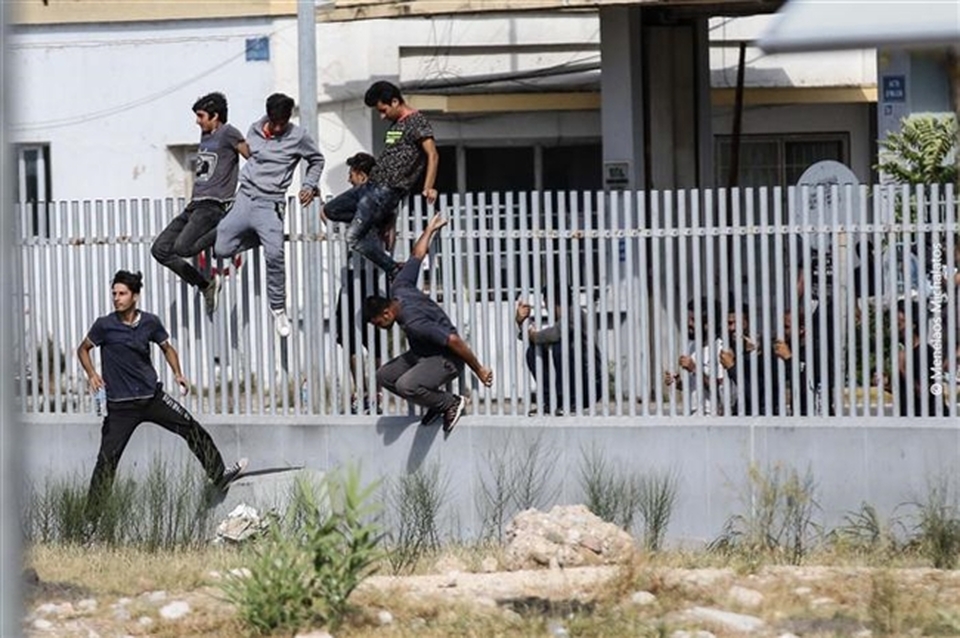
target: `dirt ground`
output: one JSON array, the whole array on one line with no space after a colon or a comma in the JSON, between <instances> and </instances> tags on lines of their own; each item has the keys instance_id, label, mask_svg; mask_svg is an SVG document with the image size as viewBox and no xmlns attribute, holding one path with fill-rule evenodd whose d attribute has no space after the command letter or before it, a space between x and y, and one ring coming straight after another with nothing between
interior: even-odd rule
<instances>
[{"instance_id":1,"label":"dirt ground","mask_svg":"<svg viewBox=\"0 0 960 638\"><path fill-rule=\"evenodd\" d=\"M620 566L476 572L450 557L440 559L429 574L399 577L379 575L369 578L354 597L364 619L334 631L334 637L386 635L410 636L483 635L552 636L665 635L673 638L743 636L788 638L794 636L960 635L960 572L915 568L905 569L805 566L765 566L754 569L719 567L692 569L661 565L641 559ZM97 585L80 573L66 573L66 561L48 555L32 561L39 579L28 585L24 628L28 636L234 636L243 634L231 605L224 601L217 585L230 568L186 570L168 583L130 569L128 578ZM116 569L108 560L90 569ZM186 586L158 588L182 581Z\"/></svg>"}]
</instances>

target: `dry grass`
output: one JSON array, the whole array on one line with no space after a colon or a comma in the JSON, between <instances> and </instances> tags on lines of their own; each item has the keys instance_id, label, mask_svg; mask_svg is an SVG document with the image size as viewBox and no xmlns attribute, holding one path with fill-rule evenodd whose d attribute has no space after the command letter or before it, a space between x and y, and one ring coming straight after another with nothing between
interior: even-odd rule
<instances>
[{"instance_id":1,"label":"dry grass","mask_svg":"<svg viewBox=\"0 0 960 638\"><path fill-rule=\"evenodd\" d=\"M960 572L920 568L921 557L902 557L903 565L889 565L879 569L850 557L827 554L809 557L823 566L762 565L751 571L740 570L736 558L693 552L639 553L619 566L612 577L598 578L592 588L578 587L578 602L530 594L544 578L527 579L514 600L480 603L474 595L465 595L466 581L453 588L423 585L423 576L360 589L353 600L357 610L336 633L337 638L359 638L385 635L376 614L387 609L394 619L388 634L401 637L550 636L550 624L560 622L572 636L669 636L674 630L704 628L681 620L677 613L695 605L711 606L761 617L779 634L789 632L806 636L850 635L869 628L874 636L900 635L911 629L927 635L960 636ZM232 548L210 548L166 554L73 547L33 547L27 555L28 565L36 569L44 585L29 598L31 610L41 603L96 598L100 607L85 623L102 635L203 636L245 636L230 605L222 601L210 571L223 572L243 564L243 555ZM442 574L458 561L463 572L477 572L485 557L499 557L499 548L448 547L443 553L424 557L415 571ZM167 600L188 600L194 612L179 621L162 621L157 606L137 597L158 590L168 591ZM731 600L729 590L734 585L762 592L763 601L757 608L744 607ZM111 606L121 597L130 597L131 620L116 621ZM629 604L630 595L643 589L657 596L655 604L642 608ZM521 575L496 573L483 576L500 585ZM147 629L136 623L141 615L154 620ZM722 638L723 630L708 628Z\"/></svg>"}]
</instances>

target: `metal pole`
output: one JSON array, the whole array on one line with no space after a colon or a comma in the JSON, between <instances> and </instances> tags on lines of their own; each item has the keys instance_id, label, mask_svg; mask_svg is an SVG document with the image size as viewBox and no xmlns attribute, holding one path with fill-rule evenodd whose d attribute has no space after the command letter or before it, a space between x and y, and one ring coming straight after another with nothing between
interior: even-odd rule
<instances>
[{"instance_id":1,"label":"metal pole","mask_svg":"<svg viewBox=\"0 0 960 638\"><path fill-rule=\"evenodd\" d=\"M317 380L314 384L308 383L306 397L308 414L312 412L314 392L321 392L323 380L317 378L316 359L310 355L321 350L313 340L321 340L324 332L320 301L321 297L320 276L311 262L321 263L319 243L315 243L319 233L319 203L313 203L302 212L306 215L304 227L307 239L303 254L306 261L306 289L303 297L306 308L306 317L303 325L306 331L305 352L311 360L306 365L305 374L308 380ZM316 0L297 0L298 45L298 70L300 125L320 147L317 105ZM306 165L301 169L306 175Z\"/></svg>"},{"instance_id":2,"label":"metal pole","mask_svg":"<svg viewBox=\"0 0 960 638\"><path fill-rule=\"evenodd\" d=\"M23 483L19 465L18 427L13 418L12 383L0 383L0 466L3 474L0 483L0 576L0 636L21 636L22 601L21 596L22 565L20 557L19 492ZM11 224L2 224L0 235L0 293L8 301L12 292L12 261L16 254ZM9 110L9 90L4 90L0 110L0 139L3 143L0 155L0 192L9 193L12 185L5 127ZM10 313L0 320L0 349L5 355L0 360L0 379L13 379L11 362L13 350ZM7 71L7 58L5 45L0 53L0 84L9 89L10 80ZM5 44L8 40L6 31L8 3L0 3L0 30ZM12 219L12 212L6 209L13 198L3 197L0 207L6 219Z\"/></svg>"}]
</instances>

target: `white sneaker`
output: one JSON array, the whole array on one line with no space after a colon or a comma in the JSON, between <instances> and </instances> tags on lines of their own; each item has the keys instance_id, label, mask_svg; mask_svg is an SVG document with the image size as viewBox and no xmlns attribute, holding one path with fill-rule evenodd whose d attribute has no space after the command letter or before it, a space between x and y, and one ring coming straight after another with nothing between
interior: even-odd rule
<instances>
[{"instance_id":1,"label":"white sneaker","mask_svg":"<svg viewBox=\"0 0 960 638\"><path fill-rule=\"evenodd\" d=\"M205 309L206 313L211 316L215 313L218 307L219 293L221 286L221 282L219 276L214 273L211 278L207 287L201 292L204 299Z\"/></svg>"},{"instance_id":2,"label":"white sneaker","mask_svg":"<svg viewBox=\"0 0 960 638\"><path fill-rule=\"evenodd\" d=\"M285 309L270 310L274 316L275 324L275 329L277 333L281 338L285 338L289 336L291 332L291 325Z\"/></svg>"}]
</instances>

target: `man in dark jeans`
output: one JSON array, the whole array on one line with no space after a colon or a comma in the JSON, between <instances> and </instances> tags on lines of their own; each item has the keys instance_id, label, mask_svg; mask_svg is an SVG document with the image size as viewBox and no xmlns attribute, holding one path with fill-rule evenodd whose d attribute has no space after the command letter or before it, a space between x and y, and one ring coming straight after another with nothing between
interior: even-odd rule
<instances>
[{"instance_id":1,"label":"man in dark jeans","mask_svg":"<svg viewBox=\"0 0 960 638\"><path fill-rule=\"evenodd\" d=\"M410 258L403 266L394 280L390 298L371 296L364 301L364 320L382 329L390 329L396 321L405 333L410 349L382 366L377 373L378 382L390 391L427 409L421 423L426 425L442 414L444 431L448 433L454 429L466 405L466 398L442 390L445 385L461 374L464 364L468 365L485 386L492 386L493 371L481 365L472 351L459 335L444 310L418 287L418 282L422 261L427 254L432 236L447 223L439 214L432 218L412 249Z\"/></svg>"},{"instance_id":2,"label":"man in dark jeans","mask_svg":"<svg viewBox=\"0 0 960 638\"><path fill-rule=\"evenodd\" d=\"M401 267L372 233L375 228L382 232L400 202L423 177L422 193L429 204L433 204L438 196L434 187L439 160L431 125L421 113L406 104L397 86L381 80L372 85L365 94L365 105L376 109L382 118L393 122L386 133L384 148L379 155L366 183L361 186L357 194L355 212L346 234L347 245L381 269L392 279Z\"/></svg>"},{"instance_id":3,"label":"man in dark jeans","mask_svg":"<svg viewBox=\"0 0 960 638\"><path fill-rule=\"evenodd\" d=\"M531 375L536 379L538 366L542 375L538 380L540 403L545 414L549 414L552 408L556 417L564 414L564 397L569 397L570 410L576 412L578 396L586 409L601 396L601 380L604 372L600 350L595 344L591 347L587 327L587 317L583 309L579 310L581 327L579 340L576 335L574 320L574 296L567 293L567 316L562 311L561 290L555 296L555 324L541 329L530 326L527 330L529 345L525 354L526 363ZM521 300L516 304L515 321L518 327L518 338L523 339L523 325L531 316L532 305ZM577 350L583 352L581 369L574 368ZM594 375L591 382L588 354L593 352L594 366ZM565 391L563 381L563 367L568 367L569 384ZM530 411L531 416L537 412L535 405ZM567 342L564 348L564 332Z\"/></svg>"},{"instance_id":4,"label":"man in dark jeans","mask_svg":"<svg viewBox=\"0 0 960 638\"><path fill-rule=\"evenodd\" d=\"M211 93L198 99L193 107L201 135L195 166L195 177L191 200L182 213L175 217L158 236L152 246L151 251L156 260L174 272L184 281L198 288L203 294L207 314L214 314L217 305L219 281L215 274L208 279L184 258L194 257L212 246L216 239L216 228L233 199L237 187L239 156L250 157L250 149L241 132L227 122L228 114L227 99L220 93Z\"/></svg>"},{"instance_id":5,"label":"man in dark jeans","mask_svg":"<svg viewBox=\"0 0 960 638\"><path fill-rule=\"evenodd\" d=\"M115 312L97 319L78 348L77 354L93 391L106 391L107 413L103 421L100 449L89 487L86 509L88 522L96 524L104 501L111 488L120 458L130 438L140 423L147 421L155 423L185 439L191 450L201 463L213 486L222 491L240 474L248 462L244 458L226 469L222 457L210 435L183 406L164 392L150 358L150 343L158 344L179 385L186 393L189 385L181 370L178 354L170 342L168 334L157 315L140 311L137 307L142 287L142 275L121 270L115 274L112 284L112 295ZM100 346L103 376L97 373L91 359L90 350Z\"/></svg>"}]
</instances>

